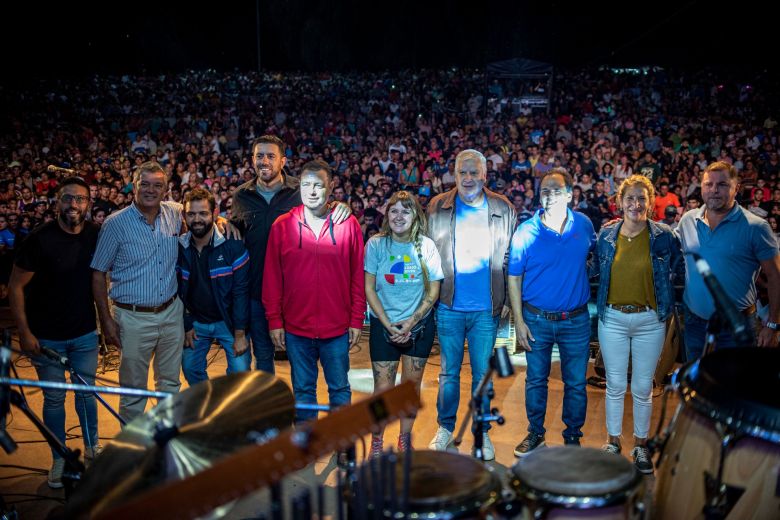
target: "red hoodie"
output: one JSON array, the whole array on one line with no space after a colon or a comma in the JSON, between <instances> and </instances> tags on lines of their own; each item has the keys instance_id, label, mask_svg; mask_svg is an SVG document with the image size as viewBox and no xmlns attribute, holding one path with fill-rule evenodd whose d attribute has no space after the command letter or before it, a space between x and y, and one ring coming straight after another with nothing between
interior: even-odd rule
<instances>
[{"instance_id":1,"label":"red hoodie","mask_svg":"<svg viewBox=\"0 0 780 520\"><path fill-rule=\"evenodd\" d=\"M263 276L262 299L268 321L269 330L284 328L287 332L304 337L326 339L343 335L350 328L362 328L366 303L364 289L364 248L361 230L357 219L352 216L340 224L334 226L329 214L317 240L313 231L305 221L303 204L280 216L274 223L270 232Z\"/></svg>"}]
</instances>

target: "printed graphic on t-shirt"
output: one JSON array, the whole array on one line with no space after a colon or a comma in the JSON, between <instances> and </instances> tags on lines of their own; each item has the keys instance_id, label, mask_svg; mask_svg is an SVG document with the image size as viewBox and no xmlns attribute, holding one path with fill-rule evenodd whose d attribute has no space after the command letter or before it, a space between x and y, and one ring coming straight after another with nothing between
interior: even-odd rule
<instances>
[{"instance_id":1,"label":"printed graphic on t-shirt","mask_svg":"<svg viewBox=\"0 0 780 520\"><path fill-rule=\"evenodd\" d=\"M384 277L387 283L394 285L405 283L414 283L416 279L415 274L418 270L417 264L413 262L409 255L389 255L389 261L391 262L390 273L385 274Z\"/></svg>"}]
</instances>

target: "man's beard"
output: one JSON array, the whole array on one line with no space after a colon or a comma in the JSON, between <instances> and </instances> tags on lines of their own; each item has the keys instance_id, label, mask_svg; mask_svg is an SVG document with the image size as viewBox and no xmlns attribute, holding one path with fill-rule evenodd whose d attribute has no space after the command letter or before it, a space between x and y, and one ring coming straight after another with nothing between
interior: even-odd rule
<instances>
[{"instance_id":1,"label":"man's beard","mask_svg":"<svg viewBox=\"0 0 780 520\"><path fill-rule=\"evenodd\" d=\"M190 230L193 236L197 238L202 238L210 232L213 227L213 222L209 222L211 223L206 224L201 227L191 227Z\"/></svg>"},{"instance_id":2,"label":"man's beard","mask_svg":"<svg viewBox=\"0 0 780 520\"><path fill-rule=\"evenodd\" d=\"M66 212L60 212L58 217L61 224L65 227L72 230L83 223L85 219L85 215L81 212L77 212L74 217L69 216Z\"/></svg>"}]
</instances>

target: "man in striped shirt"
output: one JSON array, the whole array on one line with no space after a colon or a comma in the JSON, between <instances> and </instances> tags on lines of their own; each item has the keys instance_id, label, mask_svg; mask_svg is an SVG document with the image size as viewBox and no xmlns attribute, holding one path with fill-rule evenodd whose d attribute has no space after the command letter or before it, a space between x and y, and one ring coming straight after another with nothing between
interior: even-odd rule
<instances>
[{"instance_id":1,"label":"man in striped shirt","mask_svg":"<svg viewBox=\"0 0 780 520\"><path fill-rule=\"evenodd\" d=\"M106 343L115 345L122 350L122 359L119 371L119 382L122 387L146 388L150 361L154 362L156 391L179 392L182 349L184 341L183 304L177 297L177 281L175 271L178 254L178 238L182 231L182 207L179 203L162 201L167 185L166 173L157 162L147 162L140 165L134 173L135 200L131 205L109 216L102 226L96 251L91 266L93 270L93 291ZM121 396L119 414L128 422L145 412L146 398ZM106 275L110 271L111 288L107 290ZM109 308L109 295L113 304Z\"/></svg>"}]
</instances>

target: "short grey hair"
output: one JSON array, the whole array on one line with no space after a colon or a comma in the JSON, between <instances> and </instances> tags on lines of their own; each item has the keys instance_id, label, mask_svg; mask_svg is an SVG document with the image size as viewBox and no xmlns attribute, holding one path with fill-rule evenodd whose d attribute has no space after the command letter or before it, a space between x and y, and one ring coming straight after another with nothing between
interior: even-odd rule
<instances>
[{"instance_id":1,"label":"short grey hair","mask_svg":"<svg viewBox=\"0 0 780 520\"><path fill-rule=\"evenodd\" d=\"M456 172L458 171L461 163L466 160L474 160L478 161L481 167L483 174L487 175L487 170L486 159L484 155L480 152L474 149L465 149L456 156L455 165Z\"/></svg>"}]
</instances>

